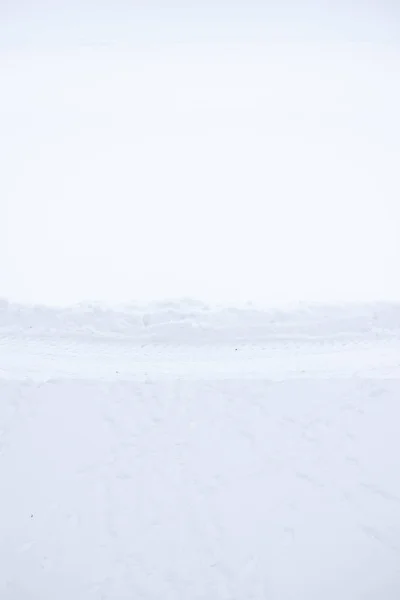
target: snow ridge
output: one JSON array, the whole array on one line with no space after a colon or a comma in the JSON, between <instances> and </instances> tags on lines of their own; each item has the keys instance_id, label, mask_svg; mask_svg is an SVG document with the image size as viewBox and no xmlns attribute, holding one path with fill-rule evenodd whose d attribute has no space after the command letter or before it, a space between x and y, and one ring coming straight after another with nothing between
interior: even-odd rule
<instances>
[{"instance_id":1,"label":"snow ridge","mask_svg":"<svg viewBox=\"0 0 400 600\"><path fill-rule=\"evenodd\" d=\"M23 305L0 300L0 337L21 336L30 338L63 337L154 342L229 342L249 339L261 342L271 340L298 339L302 340L327 338L334 339L378 339L397 338L400 333L400 304L386 303L342 305L300 305L290 308L261 308L250 304L239 306L208 305L197 301L184 299L142 304L134 304L112 307L94 303L81 304L66 308L55 308L38 305Z\"/></svg>"}]
</instances>

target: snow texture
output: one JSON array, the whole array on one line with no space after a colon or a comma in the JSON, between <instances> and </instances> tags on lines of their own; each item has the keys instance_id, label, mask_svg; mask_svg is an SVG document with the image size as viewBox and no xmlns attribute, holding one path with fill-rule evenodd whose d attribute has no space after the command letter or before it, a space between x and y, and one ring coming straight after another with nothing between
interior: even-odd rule
<instances>
[{"instance_id":1,"label":"snow texture","mask_svg":"<svg viewBox=\"0 0 400 600\"><path fill-rule=\"evenodd\" d=\"M265 311L251 307L223 309L188 302L115 309L93 306L59 309L17 306L3 302L0 308L0 598L6 600L179 600L397 600L400 596L400 362L400 310L398 306L306 307L297 310Z\"/></svg>"}]
</instances>

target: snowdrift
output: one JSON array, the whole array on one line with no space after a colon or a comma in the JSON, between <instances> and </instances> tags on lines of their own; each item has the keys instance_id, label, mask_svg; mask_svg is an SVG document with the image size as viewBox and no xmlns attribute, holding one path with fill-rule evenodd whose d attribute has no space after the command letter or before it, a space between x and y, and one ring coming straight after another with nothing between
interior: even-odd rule
<instances>
[{"instance_id":1,"label":"snowdrift","mask_svg":"<svg viewBox=\"0 0 400 600\"><path fill-rule=\"evenodd\" d=\"M285 310L258 308L249 304L239 307L212 306L190 300L185 300L123 306L116 309L98 304L88 304L65 308L20 305L2 300L0 304L0 335L50 336L81 338L125 339L167 343L182 342L195 344L203 342L266 341L273 339L310 339L338 338L342 339L396 337L400 336L400 305L387 303L346 306L300 305Z\"/></svg>"}]
</instances>

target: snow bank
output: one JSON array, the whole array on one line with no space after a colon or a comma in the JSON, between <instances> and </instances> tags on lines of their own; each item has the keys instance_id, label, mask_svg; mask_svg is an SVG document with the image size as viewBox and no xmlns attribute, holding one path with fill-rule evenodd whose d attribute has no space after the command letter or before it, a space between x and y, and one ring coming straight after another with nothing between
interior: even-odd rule
<instances>
[{"instance_id":1,"label":"snow bank","mask_svg":"<svg viewBox=\"0 0 400 600\"><path fill-rule=\"evenodd\" d=\"M0 516L0 597L6 600L70 600L175 599L308 600L397 600L400 595L400 438L397 431L400 418L400 381L351 380L299 380L276 383L261 381L132 382L58 381L39 384L0 381L0 471L1 475Z\"/></svg>"},{"instance_id":2,"label":"snow bank","mask_svg":"<svg viewBox=\"0 0 400 600\"><path fill-rule=\"evenodd\" d=\"M0 301L0 336L19 335L34 337L58 336L59 337L117 339L139 340L147 342L172 342L176 341L190 343L251 340L260 342L272 339L352 338L371 339L394 337L398 338L400 333L400 304L386 304L331 306L299 306L285 310L256 308L249 305L238 307L226 307L210 306L190 300L184 300L141 305L124 306L117 309L94 304L80 305L70 308L52 308L40 306L26 306Z\"/></svg>"}]
</instances>

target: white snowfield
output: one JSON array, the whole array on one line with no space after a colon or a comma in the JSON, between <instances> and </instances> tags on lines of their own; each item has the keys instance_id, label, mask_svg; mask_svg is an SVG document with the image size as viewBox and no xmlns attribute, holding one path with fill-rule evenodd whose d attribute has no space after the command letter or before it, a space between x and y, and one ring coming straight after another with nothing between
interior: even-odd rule
<instances>
[{"instance_id":1,"label":"white snowfield","mask_svg":"<svg viewBox=\"0 0 400 600\"><path fill-rule=\"evenodd\" d=\"M306 307L276 311L247 307L224 309L187 301L110 309L94 305L65 309L19 306L2 301L0 305L0 599L5 600L396 600L400 599L400 306L388 304L340 307Z\"/></svg>"}]
</instances>

